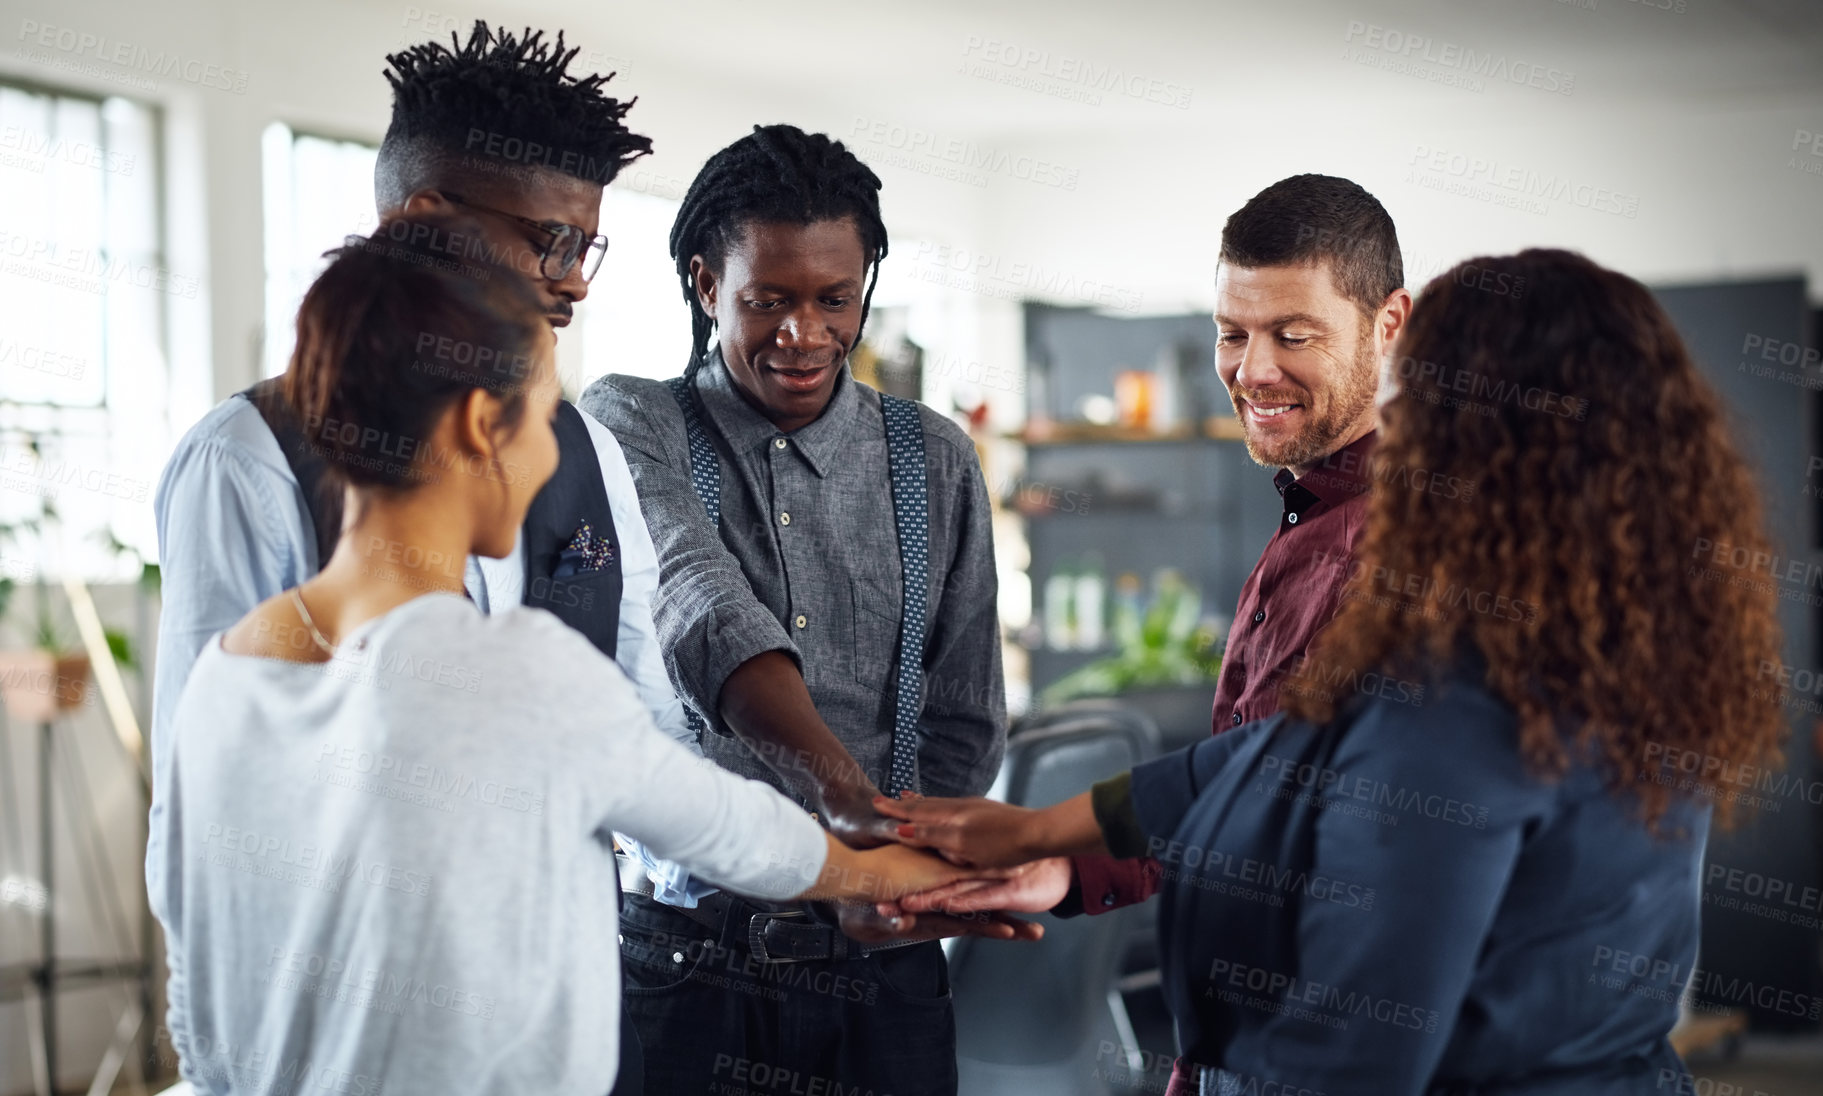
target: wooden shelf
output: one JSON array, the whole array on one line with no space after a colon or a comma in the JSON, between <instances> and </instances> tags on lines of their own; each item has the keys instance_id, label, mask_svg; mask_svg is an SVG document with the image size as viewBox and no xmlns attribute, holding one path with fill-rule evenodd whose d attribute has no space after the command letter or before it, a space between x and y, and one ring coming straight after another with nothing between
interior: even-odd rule
<instances>
[{"instance_id":1,"label":"wooden shelf","mask_svg":"<svg viewBox=\"0 0 1823 1096\"><path fill-rule=\"evenodd\" d=\"M1053 422L1002 436L1007 440L1015 441L1028 445L1127 444L1163 443L1202 440L1238 441L1243 439L1242 429L1237 419L1231 416L1210 416L1204 420L1200 432L1183 425L1164 432L1113 424L1098 424L1082 422Z\"/></svg>"},{"instance_id":2,"label":"wooden shelf","mask_svg":"<svg viewBox=\"0 0 1823 1096\"><path fill-rule=\"evenodd\" d=\"M1207 417L1204 421L1204 435L1212 439L1238 441L1244 440L1244 431L1237 417L1216 415Z\"/></svg>"}]
</instances>

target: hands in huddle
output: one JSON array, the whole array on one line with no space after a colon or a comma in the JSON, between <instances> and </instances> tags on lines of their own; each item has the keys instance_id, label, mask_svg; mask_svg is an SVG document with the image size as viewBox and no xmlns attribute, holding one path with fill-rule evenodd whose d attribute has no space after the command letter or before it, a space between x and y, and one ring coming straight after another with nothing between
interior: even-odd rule
<instances>
[{"instance_id":1,"label":"hands in huddle","mask_svg":"<svg viewBox=\"0 0 1823 1096\"><path fill-rule=\"evenodd\" d=\"M864 943L970 935L999 939L1041 939L1042 926L1009 914L1047 912L1066 897L1073 877L1069 858L1052 854L1055 835L1046 830L1044 813L985 799L901 798L880 798L824 805L831 833L853 848L872 848L884 886L873 905L850 903L837 906L842 932Z\"/></svg>"}]
</instances>

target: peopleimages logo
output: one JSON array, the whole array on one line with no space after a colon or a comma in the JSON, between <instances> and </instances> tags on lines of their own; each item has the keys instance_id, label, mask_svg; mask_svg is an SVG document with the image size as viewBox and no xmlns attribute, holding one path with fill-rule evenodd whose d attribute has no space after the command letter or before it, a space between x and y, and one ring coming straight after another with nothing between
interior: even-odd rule
<instances>
[{"instance_id":1,"label":"peopleimages logo","mask_svg":"<svg viewBox=\"0 0 1823 1096\"><path fill-rule=\"evenodd\" d=\"M1432 189L1461 190L1439 184L1456 182L1471 188L1484 184L1504 199L1509 198L1530 212L1548 212L1543 203L1555 202L1590 211L1637 219L1640 205L1639 196L1555 170L1547 172L1485 156L1418 144L1407 162L1411 170L1406 181Z\"/></svg>"},{"instance_id":2,"label":"peopleimages logo","mask_svg":"<svg viewBox=\"0 0 1823 1096\"><path fill-rule=\"evenodd\" d=\"M622 165L619 159L600 160L569 149L562 149L511 135L471 127L466 136L464 150L503 162L529 167L550 169L582 179L606 183L614 178Z\"/></svg>"},{"instance_id":3,"label":"peopleimages logo","mask_svg":"<svg viewBox=\"0 0 1823 1096\"><path fill-rule=\"evenodd\" d=\"M55 50L73 59L91 59L160 77L174 77L198 86L241 93L246 91L248 79L247 71L230 69L183 56L175 51L153 50L131 42L79 30L22 19L18 40L30 46Z\"/></svg>"},{"instance_id":4,"label":"peopleimages logo","mask_svg":"<svg viewBox=\"0 0 1823 1096\"><path fill-rule=\"evenodd\" d=\"M377 781L387 781L438 796L448 796L537 816L544 814L545 797L542 792L493 780L478 780L469 774L452 771L436 765L410 761L394 755L326 742L320 745L317 758L318 769L331 769Z\"/></svg>"},{"instance_id":5,"label":"peopleimages logo","mask_svg":"<svg viewBox=\"0 0 1823 1096\"><path fill-rule=\"evenodd\" d=\"M1340 1030L1347 1027L1349 1019L1359 1017L1410 1030L1436 1033L1442 1014L1435 1010L1320 981L1219 958L1212 961L1206 980L1210 985L1206 993L1230 1004L1241 1004L1315 1022ZM1288 1011L1287 1006L1308 1005L1308 1010ZM1259 995L1242 1000L1240 993Z\"/></svg>"},{"instance_id":6,"label":"peopleimages logo","mask_svg":"<svg viewBox=\"0 0 1823 1096\"><path fill-rule=\"evenodd\" d=\"M1413 62L1419 62L1472 77L1481 77L1568 96L1574 92L1575 78L1573 73L1492 52L1478 52L1474 48L1351 19L1345 33L1345 43Z\"/></svg>"},{"instance_id":7,"label":"peopleimages logo","mask_svg":"<svg viewBox=\"0 0 1823 1096\"><path fill-rule=\"evenodd\" d=\"M1123 70L1117 66L1023 44L970 34L965 38L961 70L963 74L1096 106L1102 103L1101 92L1112 92L1132 99L1183 109L1190 107L1193 88Z\"/></svg>"},{"instance_id":8,"label":"peopleimages logo","mask_svg":"<svg viewBox=\"0 0 1823 1096\"><path fill-rule=\"evenodd\" d=\"M850 140L862 140L908 159L893 158L894 165L922 171L916 162L921 159L956 167L956 180L976 185L985 185L985 174L999 174L1014 179L1071 191L1075 190L1080 176L1080 169L953 135L866 116L856 116L850 135Z\"/></svg>"},{"instance_id":9,"label":"peopleimages logo","mask_svg":"<svg viewBox=\"0 0 1823 1096\"><path fill-rule=\"evenodd\" d=\"M1265 890L1286 893L1296 892L1320 902L1329 902L1364 910L1372 910L1376 893L1373 887L1337 879L1321 873L1312 873L1222 851L1153 836L1148 838L1148 854L1165 865L1181 866L1181 871L1167 870L1171 876L1196 889L1216 889L1199 883L1220 881L1247 885Z\"/></svg>"}]
</instances>

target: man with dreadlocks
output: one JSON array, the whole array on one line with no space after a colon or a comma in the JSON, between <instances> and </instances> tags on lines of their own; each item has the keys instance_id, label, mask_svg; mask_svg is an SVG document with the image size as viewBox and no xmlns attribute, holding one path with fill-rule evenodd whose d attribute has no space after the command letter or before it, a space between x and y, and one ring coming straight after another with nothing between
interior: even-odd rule
<instances>
[{"instance_id":1,"label":"man with dreadlocks","mask_svg":"<svg viewBox=\"0 0 1823 1096\"><path fill-rule=\"evenodd\" d=\"M651 150L650 139L628 131L623 120L631 105L603 94L610 76L573 77L566 70L578 51L529 30L520 37L477 22L467 43L427 43L388 57L394 111L375 166L377 212L404 250L472 270L476 277L526 275L552 328L567 326L607 245L597 229L603 189L626 164ZM325 566L343 527L341 496L323 490L325 466L317 431L336 431L345 445L350 423L303 423L268 380L220 403L184 436L162 476L155 502L164 576L152 734L154 835L168 785L172 714L204 643L266 600L309 579ZM560 447L560 470L535 497L511 557L450 563L482 610L522 603L548 609L620 664L660 728L681 739L692 738L667 676L650 614L659 568L624 455L608 431L562 402L554 423ZM420 330L417 367L435 371L493 351ZM420 439L363 436L359 459L410 461ZM639 1092L638 1053L623 1024L620 1092ZM477 229L466 236L428 231L423 216L449 223L448 214L463 214ZM148 878L157 894L158 849L148 848Z\"/></svg>"},{"instance_id":2,"label":"man with dreadlocks","mask_svg":"<svg viewBox=\"0 0 1823 1096\"><path fill-rule=\"evenodd\" d=\"M995 779L1006 738L989 500L973 442L954 423L922 404L886 396L852 378L846 361L860 339L887 238L877 199L881 180L838 141L787 125L762 126L711 157L684 196L669 242L695 334L685 375L667 383L613 375L594 383L579 402L624 445L661 561L661 597L654 612L667 661L709 759L794 795L849 844L877 843L893 835L871 804L877 793L981 794ZM967 922L940 915L885 921L866 905L827 910L759 905L706 887L635 849L645 869L622 872L629 894L622 924L626 1006L638 1026L652 1092L706 1092L760 1069L849 1092L954 1093L956 1035L939 935L1035 936L1033 927L995 916Z\"/></svg>"}]
</instances>

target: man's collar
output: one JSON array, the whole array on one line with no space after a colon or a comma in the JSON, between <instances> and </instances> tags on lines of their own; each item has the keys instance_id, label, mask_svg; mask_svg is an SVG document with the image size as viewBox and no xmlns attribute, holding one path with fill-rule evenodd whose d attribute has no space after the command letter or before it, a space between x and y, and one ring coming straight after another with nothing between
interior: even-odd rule
<instances>
[{"instance_id":1,"label":"man's collar","mask_svg":"<svg viewBox=\"0 0 1823 1096\"><path fill-rule=\"evenodd\" d=\"M1281 494L1294 482L1319 500L1340 501L1366 493L1371 481L1371 455L1377 439L1377 430L1371 430L1362 437L1325 457L1301 476L1294 477L1288 469L1281 469L1275 476L1274 482Z\"/></svg>"},{"instance_id":2,"label":"man's collar","mask_svg":"<svg viewBox=\"0 0 1823 1096\"><path fill-rule=\"evenodd\" d=\"M736 388L718 348L714 348L697 375L696 384L706 409L735 453L745 453L764 446L781 436L788 437L819 477L824 477L835 464L847 441L861 403L859 389L844 361L835 380L833 394L820 417L788 435L753 407Z\"/></svg>"}]
</instances>

